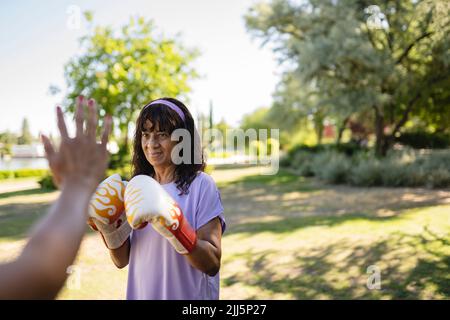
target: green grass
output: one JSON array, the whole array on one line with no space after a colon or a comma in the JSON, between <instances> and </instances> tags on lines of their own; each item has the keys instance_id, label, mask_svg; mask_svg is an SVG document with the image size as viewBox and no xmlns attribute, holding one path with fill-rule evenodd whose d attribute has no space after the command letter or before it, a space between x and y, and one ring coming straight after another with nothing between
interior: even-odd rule
<instances>
[{"instance_id":1,"label":"green grass","mask_svg":"<svg viewBox=\"0 0 450 320\"><path fill-rule=\"evenodd\" d=\"M223 268L227 272L222 282L223 291L230 295L239 287L248 288L242 295L248 299L276 298L299 299L421 299L425 298L442 299L450 297L450 238L449 215L450 205L406 211L397 217L377 218L361 215L351 215L347 217L305 218L289 218L274 222L246 224L239 225L228 233L224 240L223 246L233 253L224 257ZM369 290L366 286L367 268L373 264L381 269L381 290Z\"/></svg>"},{"instance_id":2,"label":"green grass","mask_svg":"<svg viewBox=\"0 0 450 320\"><path fill-rule=\"evenodd\" d=\"M217 184L220 189L224 189L228 187L234 187L255 188L262 186L276 189L278 192L283 191L285 192L295 190L297 191L308 192L319 190L320 188L312 184L310 179L304 177L296 176L292 174L285 170L279 170L278 174L274 175L256 175L246 176L235 180L229 181L217 182Z\"/></svg>"},{"instance_id":3,"label":"green grass","mask_svg":"<svg viewBox=\"0 0 450 320\"><path fill-rule=\"evenodd\" d=\"M221 191L228 227L222 241L221 299L450 299L450 190L367 188L321 185L312 180L295 176L284 170L274 176L246 175L236 176L234 180L217 181ZM112 264L103 243L96 233L88 232L79 253L76 263L79 287L73 285L76 276L72 275L60 294L59 299L123 299L125 295L127 268L119 270ZM44 215L56 193L48 193L35 189L0 195L0 262L19 252L30 226ZM367 268L373 264L381 270L381 290L369 290L366 285L368 277ZM230 177L233 171L220 170L224 177Z\"/></svg>"},{"instance_id":4,"label":"green grass","mask_svg":"<svg viewBox=\"0 0 450 320\"><path fill-rule=\"evenodd\" d=\"M0 242L19 240L27 236L28 232L35 222L45 215L50 205L45 203L35 203L31 204L15 203L13 204L0 206Z\"/></svg>"},{"instance_id":5,"label":"green grass","mask_svg":"<svg viewBox=\"0 0 450 320\"><path fill-rule=\"evenodd\" d=\"M44 189L38 188L33 188L33 189L14 191L10 192L0 193L0 199L4 199L12 197L20 196L35 195L43 194L51 192L53 192L53 190Z\"/></svg>"},{"instance_id":6,"label":"green grass","mask_svg":"<svg viewBox=\"0 0 450 320\"><path fill-rule=\"evenodd\" d=\"M220 185L224 200L228 203L227 217L232 220L223 240L222 287L222 298L267 299L449 299L450 293L450 206L446 200L449 196L447 191L436 192L419 189L405 189L394 191L387 188L358 188L317 185L313 181L281 171L277 176L250 176ZM379 267L381 271L381 290L369 290L366 285L368 277L367 268L372 265ZM357 201L366 201L360 205L352 202L353 198ZM383 206L378 202L384 200L387 204Z\"/></svg>"},{"instance_id":7,"label":"green grass","mask_svg":"<svg viewBox=\"0 0 450 320\"><path fill-rule=\"evenodd\" d=\"M30 229L39 219L45 215L50 205L49 199L52 200L56 198L56 193L55 192L38 188L25 190L8 192L4 193L0 193L0 242L5 242L19 240L27 236Z\"/></svg>"}]
</instances>

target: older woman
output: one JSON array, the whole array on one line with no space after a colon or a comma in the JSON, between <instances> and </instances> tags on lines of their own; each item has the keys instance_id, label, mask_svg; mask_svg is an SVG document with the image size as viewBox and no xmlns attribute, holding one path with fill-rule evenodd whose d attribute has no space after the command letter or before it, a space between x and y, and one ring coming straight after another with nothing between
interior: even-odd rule
<instances>
[{"instance_id":1,"label":"older woman","mask_svg":"<svg viewBox=\"0 0 450 320\"><path fill-rule=\"evenodd\" d=\"M174 98L163 98L150 103L143 108L137 120L134 141L133 176L146 175L157 181L176 203L181 210L188 225L195 233L195 241L187 254L180 254L166 238L149 226L132 231L130 238L118 248L110 249L111 257L117 267L122 268L129 264L127 299L219 299L219 274L221 255L221 237L225 229L225 221L219 192L212 178L203 172L205 166L201 149L195 143L198 137L192 116L184 104ZM188 139L190 150L181 151L188 153L182 156L183 161L174 161L172 154L174 148L181 140L172 141L171 136L176 129L184 129L192 139Z\"/></svg>"}]
</instances>

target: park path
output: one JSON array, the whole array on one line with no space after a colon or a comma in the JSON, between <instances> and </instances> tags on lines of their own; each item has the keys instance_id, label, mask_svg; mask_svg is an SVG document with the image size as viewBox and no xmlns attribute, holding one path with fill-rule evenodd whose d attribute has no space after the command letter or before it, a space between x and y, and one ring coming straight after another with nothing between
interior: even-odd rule
<instances>
[{"instance_id":1,"label":"park path","mask_svg":"<svg viewBox=\"0 0 450 320\"><path fill-rule=\"evenodd\" d=\"M38 188L40 187L39 183L38 183L36 178L31 178L33 179L13 180L0 181L0 193L4 193L11 192L27 190Z\"/></svg>"}]
</instances>

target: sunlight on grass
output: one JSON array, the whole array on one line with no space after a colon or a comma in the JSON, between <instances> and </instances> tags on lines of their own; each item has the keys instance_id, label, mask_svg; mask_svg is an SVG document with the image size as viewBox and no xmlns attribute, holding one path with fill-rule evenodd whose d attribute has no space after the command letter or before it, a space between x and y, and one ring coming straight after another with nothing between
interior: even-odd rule
<instances>
[{"instance_id":1,"label":"sunlight on grass","mask_svg":"<svg viewBox=\"0 0 450 320\"><path fill-rule=\"evenodd\" d=\"M120 269L116 268L109 256L108 250L104 246L103 242L97 234L91 233L85 237L71 273L67 282L57 299L125 299L128 268Z\"/></svg>"},{"instance_id":2,"label":"sunlight on grass","mask_svg":"<svg viewBox=\"0 0 450 320\"><path fill-rule=\"evenodd\" d=\"M224 237L223 247L227 249L224 254L223 265L222 298L228 299L257 297L261 299L273 299L285 291L291 299L352 298L372 299L381 298L448 298L449 291L450 229L449 216L450 206L440 206L406 211L399 217L391 219L372 219L368 217L337 217L317 223L306 223L304 218L297 218L298 223L278 221L269 223L263 228L250 227L247 232L233 233ZM369 265L376 265L382 270L382 290L370 290L366 288L367 275L366 270ZM236 298L236 285L242 282L261 287L261 291L257 293L246 291ZM294 227L285 232L279 232L286 229L288 224Z\"/></svg>"}]
</instances>

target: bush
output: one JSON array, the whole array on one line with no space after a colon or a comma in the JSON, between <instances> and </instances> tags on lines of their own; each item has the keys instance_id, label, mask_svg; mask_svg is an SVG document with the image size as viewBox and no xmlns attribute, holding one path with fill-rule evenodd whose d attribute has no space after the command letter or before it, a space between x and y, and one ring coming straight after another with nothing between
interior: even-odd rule
<instances>
[{"instance_id":1,"label":"bush","mask_svg":"<svg viewBox=\"0 0 450 320\"><path fill-rule=\"evenodd\" d=\"M428 173L425 171L423 167L417 164L411 164L403 169L405 178L401 185L401 186L410 187L433 187L428 183L428 179L427 177Z\"/></svg>"},{"instance_id":2,"label":"bush","mask_svg":"<svg viewBox=\"0 0 450 320\"><path fill-rule=\"evenodd\" d=\"M443 168L437 168L439 169L429 172L429 173L427 177L427 187L434 188L442 188L449 187L450 185L450 170L447 170Z\"/></svg>"},{"instance_id":3,"label":"bush","mask_svg":"<svg viewBox=\"0 0 450 320\"><path fill-rule=\"evenodd\" d=\"M435 151L435 152L430 153L422 156L422 166L425 174L427 178L427 186L433 188L450 187L450 152Z\"/></svg>"},{"instance_id":4,"label":"bush","mask_svg":"<svg viewBox=\"0 0 450 320\"><path fill-rule=\"evenodd\" d=\"M330 148L337 151L337 152L346 154L347 156L351 156L368 151L367 147L361 145L354 141L351 141L347 143L342 143L338 145L334 144L330 145Z\"/></svg>"},{"instance_id":5,"label":"bush","mask_svg":"<svg viewBox=\"0 0 450 320\"><path fill-rule=\"evenodd\" d=\"M56 190L57 188L53 181L53 178L51 174L49 173L46 174L46 175L41 178L38 182L40 185L41 189L50 190Z\"/></svg>"},{"instance_id":6,"label":"bush","mask_svg":"<svg viewBox=\"0 0 450 320\"><path fill-rule=\"evenodd\" d=\"M382 169L380 163L375 159L369 159L366 161L361 161L354 167L350 171L350 175L348 179L349 183L353 185L360 186L378 186L382 185Z\"/></svg>"},{"instance_id":7,"label":"bush","mask_svg":"<svg viewBox=\"0 0 450 320\"><path fill-rule=\"evenodd\" d=\"M114 174L118 174L121 176L122 180L126 180L128 181L131 179L132 173L131 165L125 165L127 166L120 167L113 169L107 169L105 176L105 178L110 176Z\"/></svg>"},{"instance_id":8,"label":"bush","mask_svg":"<svg viewBox=\"0 0 450 320\"><path fill-rule=\"evenodd\" d=\"M441 149L446 148L450 146L450 136L445 134L439 133L431 133L423 131L416 131L412 132L406 132L402 134L395 140L399 143L403 145L409 146L416 149Z\"/></svg>"},{"instance_id":9,"label":"bush","mask_svg":"<svg viewBox=\"0 0 450 320\"><path fill-rule=\"evenodd\" d=\"M350 156L332 149L308 152L302 147L288 157L289 166L298 174L304 176L314 176L327 182L335 184L344 183L359 186L415 187L443 188L450 187L450 151L444 151L420 152L412 149L399 151L391 150L385 158L376 158L373 153L365 152L358 152Z\"/></svg>"},{"instance_id":10,"label":"bush","mask_svg":"<svg viewBox=\"0 0 450 320\"><path fill-rule=\"evenodd\" d=\"M448 170L450 170L450 151L435 151L427 153L421 155L420 159L423 166L426 170L431 170L435 168L440 168Z\"/></svg>"},{"instance_id":11,"label":"bush","mask_svg":"<svg viewBox=\"0 0 450 320\"><path fill-rule=\"evenodd\" d=\"M46 169L20 169L14 171L14 176L15 178L30 177L41 177L45 176L48 172L48 170Z\"/></svg>"},{"instance_id":12,"label":"bush","mask_svg":"<svg viewBox=\"0 0 450 320\"><path fill-rule=\"evenodd\" d=\"M379 159L381 180L381 185L393 187L408 186L418 185L417 184L424 183L423 174L418 168L412 168L418 165L417 161L418 159L416 153L412 150L407 150L407 149L400 152L391 150L385 158Z\"/></svg>"},{"instance_id":13,"label":"bush","mask_svg":"<svg viewBox=\"0 0 450 320\"><path fill-rule=\"evenodd\" d=\"M20 169L16 170L4 170L0 171L0 179L11 179L15 178L34 177L41 177L45 176L48 172L48 170L46 169Z\"/></svg>"},{"instance_id":14,"label":"bush","mask_svg":"<svg viewBox=\"0 0 450 320\"><path fill-rule=\"evenodd\" d=\"M295 168L296 173L302 176L309 177L314 175L313 166L314 168L314 161L315 155L311 153L303 151L298 151L293 157L291 163L292 167Z\"/></svg>"},{"instance_id":15,"label":"bush","mask_svg":"<svg viewBox=\"0 0 450 320\"><path fill-rule=\"evenodd\" d=\"M381 166L380 170L381 180L381 185L386 186L396 187L407 186L409 182L411 176L409 174L409 168L405 165L401 165L393 161L382 161L380 165Z\"/></svg>"},{"instance_id":16,"label":"bush","mask_svg":"<svg viewBox=\"0 0 450 320\"><path fill-rule=\"evenodd\" d=\"M282 167L290 167L292 163L292 159L288 156L290 155L285 155L281 157L279 164Z\"/></svg>"},{"instance_id":17,"label":"bush","mask_svg":"<svg viewBox=\"0 0 450 320\"><path fill-rule=\"evenodd\" d=\"M108 166L109 169L118 169L124 167L125 167L130 164L132 160L132 156L130 152L125 152L125 150L121 149L120 148L119 152L111 155L110 158Z\"/></svg>"},{"instance_id":18,"label":"bush","mask_svg":"<svg viewBox=\"0 0 450 320\"><path fill-rule=\"evenodd\" d=\"M323 180L329 183L336 184L346 183L348 179L349 173L351 167L352 159L348 157L343 154L336 152L326 152L321 156L317 156L314 163L314 171L316 175Z\"/></svg>"},{"instance_id":19,"label":"bush","mask_svg":"<svg viewBox=\"0 0 450 320\"><path fill-rule=\"evenodd\" d=\"M293 166L294 167L293 163L298 162L298 159L303 158L307 158L312 155L316 154L320 154L324 152L331 151L344 154L348 156L352 156L361 153L367 152L368 148L360 145L355 142L347 142L349 143L333 144L325 144L312 146L306 145L298 145L289 150L287 154L280 161L280 165L283 167ZM300 154L300 156L297 155Z\"/></svg>"},{"instance_id":20,"label":"bush","mask_svg":"<svg viewBox=\"0 0 450 320\"><path fill-rule=\"evenodd\" d=\"M296 146L289 151L289 155L290 153L292 155L299 152L318 153L327 150L327 145L325 145L322 144L320 145L311 146L307 145L300 145Z\"/></svg>"},{"instance_id":21,"label":"bush","mask_svg":"<svg viewBox=\"0 0 450 320\"><path fill-rule=\"evenodd\" d=\"M210 175L211 175L215 168L214 165L208 165L205 167L205 171L204 172Z\"/></svg>"},{"instance_id":22,"label":"bush","mask_svg":"<svg viewBox=\"0 0 450 320\"><path fill-rule=\"evenodd\" d=\"M0 173L0 179L10 179L14 178L14 171L8 170L1 170Z\"/></svg>"}]
</instances>

